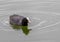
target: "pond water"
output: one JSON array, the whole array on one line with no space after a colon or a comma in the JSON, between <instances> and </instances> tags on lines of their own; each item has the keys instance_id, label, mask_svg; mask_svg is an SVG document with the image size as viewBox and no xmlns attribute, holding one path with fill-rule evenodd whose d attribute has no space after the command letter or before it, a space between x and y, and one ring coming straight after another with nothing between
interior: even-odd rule
<instances>
[{"instance_id":1,"label":"pond water","mask_svg":"<svg viewBox=\"0 0 60 42\"><path fill-rule=\"evenodd\" d=\"M59 34L60 30L60 14L59 16L60 12L59 14L59 8L56 6L59 6L60 3L58 3L59 1L58 2L55 0L56 1L52 0L48 0L44 1L45 0L41 1L42 0L38 1L34 0L36 1L1 1L0 6L1 6L0 9L1 7L0 12L0 41L3 42L21 42L19 41L26 42L41 42L39 41L44 42L50 42L50 41L54 42L59 41L60 37L60 32ZM31 21L31 23L29 23L29 27L27 27L33 30L28 34L30 35L27 35L27 36L22 33L22 30L17 31L11 28L13 27L10 27L9 22L9 16L13 14L16 14L21 15L27 17L29 17Z\"/></svg>"}]
</instances>

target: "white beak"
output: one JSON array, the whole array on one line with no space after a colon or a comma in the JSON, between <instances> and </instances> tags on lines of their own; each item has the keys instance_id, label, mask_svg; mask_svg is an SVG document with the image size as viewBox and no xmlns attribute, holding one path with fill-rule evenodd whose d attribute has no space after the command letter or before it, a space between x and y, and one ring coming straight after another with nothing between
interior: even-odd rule
<instances>
[{"instance_id":1,"label":"white beak","mask_svg":"<svg viewBox=\"0 0 60 42\"><path fill-rule=\"evenodd\" d=\"M29 22L30 24L31 22L31 21L27 16L27 18Z\"/></svg>"}]
</instances>

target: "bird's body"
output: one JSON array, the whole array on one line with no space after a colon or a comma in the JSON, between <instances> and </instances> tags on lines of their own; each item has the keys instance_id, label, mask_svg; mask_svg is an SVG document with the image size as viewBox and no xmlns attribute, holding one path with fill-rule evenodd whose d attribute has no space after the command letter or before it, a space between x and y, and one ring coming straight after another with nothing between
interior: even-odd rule
<instances>
[{"instance_id":1,"label":"bird's body","mask_svg":"<svg viewBox=\"0 0 60 42\"><path fill-rule=\"evenodd\" d=\"M22 21L25 17L17 15L14 15L10 16L10 24L14 24L22 26L20 25L22 25Z\"/></svg>"}]
</instances>

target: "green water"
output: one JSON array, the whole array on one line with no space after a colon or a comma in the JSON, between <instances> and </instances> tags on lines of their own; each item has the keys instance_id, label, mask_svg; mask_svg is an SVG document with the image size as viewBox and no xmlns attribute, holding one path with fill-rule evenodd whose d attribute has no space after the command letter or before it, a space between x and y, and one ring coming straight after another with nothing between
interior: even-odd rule
<instances>
[{"instance_id":1,"label":"green water","mask_svg":"<svg viewBox=\"0 0 60 42\"><path fill-rule=\"evenodd\" d=\"M11 25L13 29L18 30L22 29L23 33L26 35L30 34L29 33L29 31L28 26L21 26L15 25Z\"/></svg>"}]
</instances>

